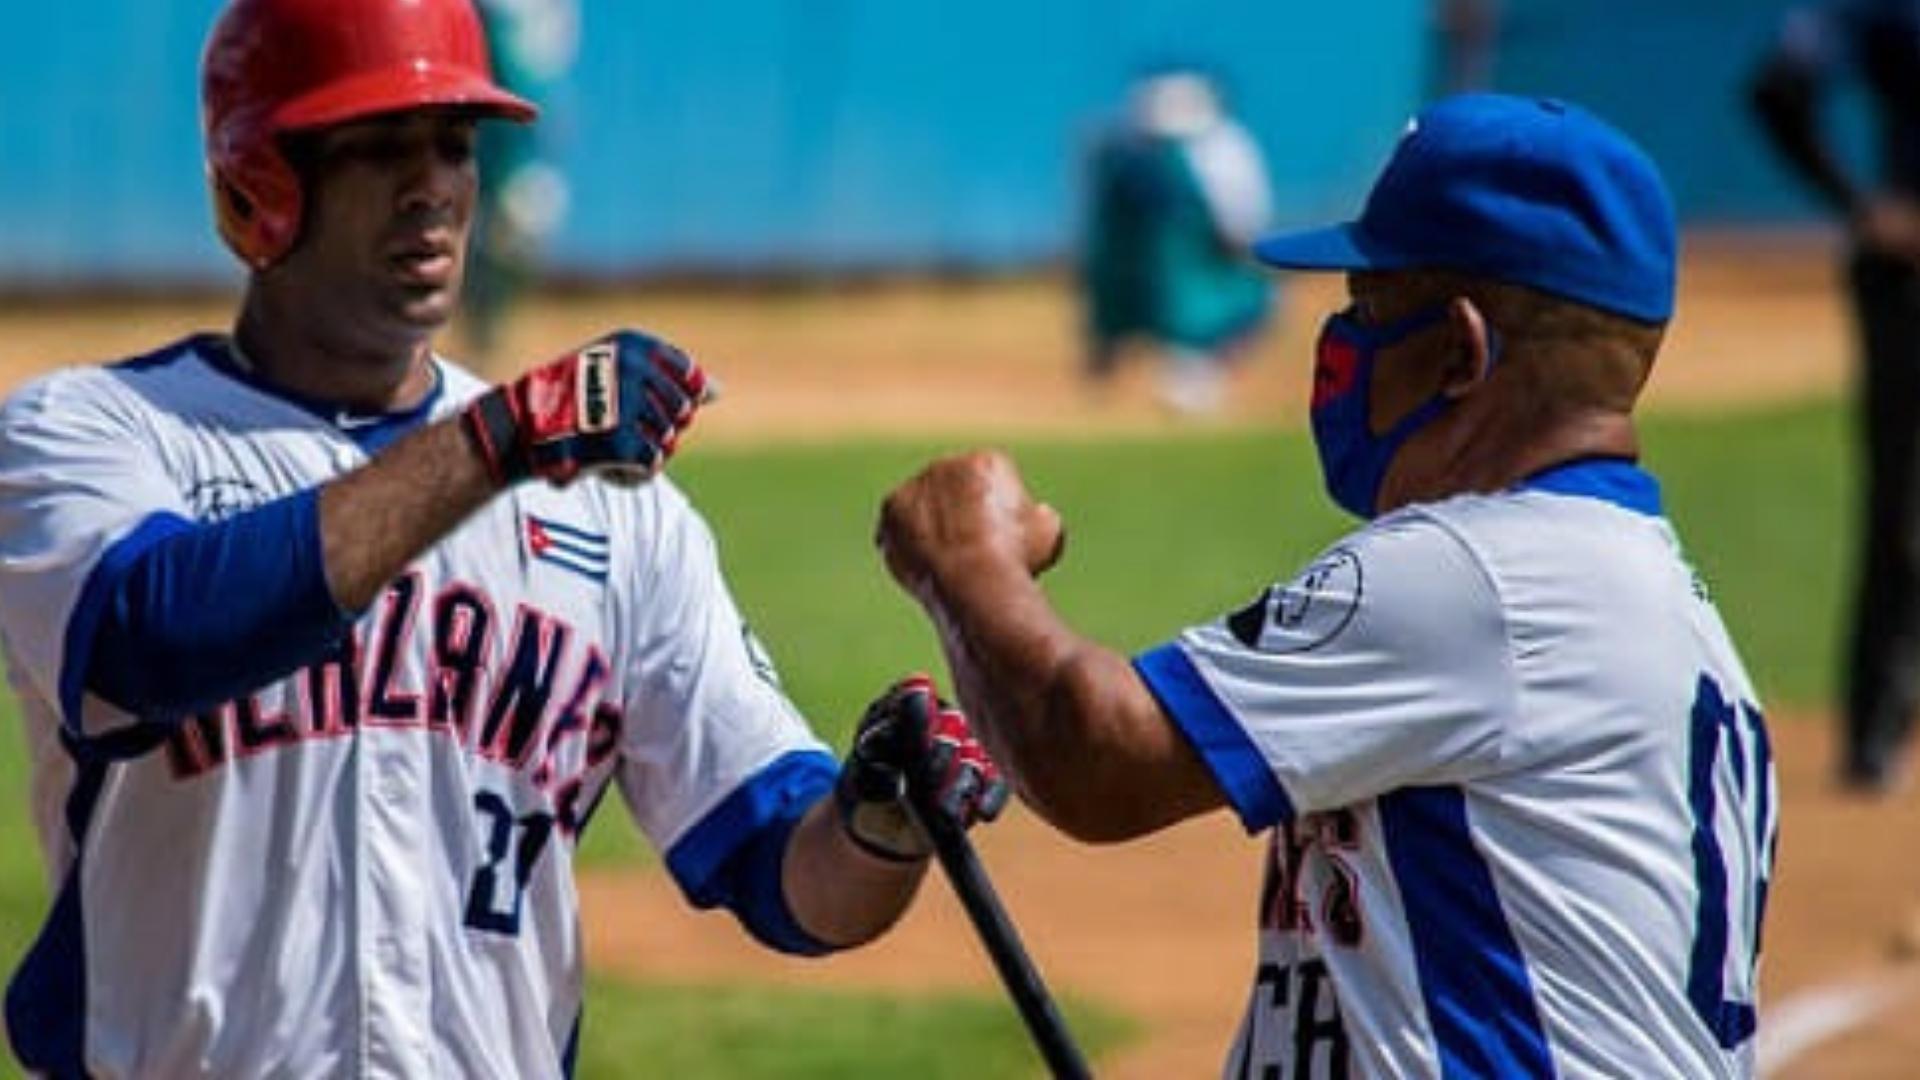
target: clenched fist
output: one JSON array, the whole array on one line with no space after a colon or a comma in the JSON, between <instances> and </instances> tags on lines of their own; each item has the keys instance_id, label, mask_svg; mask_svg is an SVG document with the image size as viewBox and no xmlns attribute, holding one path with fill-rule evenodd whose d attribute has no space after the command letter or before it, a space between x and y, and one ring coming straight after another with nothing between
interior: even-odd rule
<instances>
[{"instance_id":1,"label":"clenched fist","mask_svg":"<svg viewBox=\"0 0 1920 1080\"><path fill-rule=\"evenodd\" d=\"M1036 576L1058 561L1065 541L1061 520L1051 506L1033 501L1010 457L996 451L976 451L939 459L893 491L883 503L876 538L891 573L902 586L925 603L938 577L985 564L1013 564Z\"/></svg>"}]
</instances>

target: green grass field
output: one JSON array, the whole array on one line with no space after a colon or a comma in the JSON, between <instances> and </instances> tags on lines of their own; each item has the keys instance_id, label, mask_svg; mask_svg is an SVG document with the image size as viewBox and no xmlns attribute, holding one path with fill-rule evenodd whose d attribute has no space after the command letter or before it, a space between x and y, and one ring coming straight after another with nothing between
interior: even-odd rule
<instances>
[{"instance_id":1,"label":"green grass field","mask_svg":"<svg viewBox=\"0 0 1920 1080\"><path fill-rule=\"evenodd\" d=\"M1061 510L1069 524L1068 558L1048 580L1052 595L1076 626L1118 647L1133 650L1237 605L1291 571L1346 526L1320 493L1310 444L1300 433L1015 446L1034 490ZM735 593L779 661L788 689L836 746L869 698L899 673L937 663L933 640L908 601L888 583L869 539L879 498L930 454L954 447L889 443L747 451L692 449L674 469L715 526ZM1851 460L1838 405L1827 403L1714 418L1656 419L1646 427L1647 461L1665 483L1670 513L1725 612L1766 699L1775 706L1818 706L1830 697L1851 530ZM688 1077L959 1077L953 1046L968 1045L972 1079L1038 1074L1011 1008L995 998L889 999L734 987L657 987L599 982L590 992L583 1075L630 1075L641 1061L649 1074ZM17 735L0 739L0 961L10 970L42 917L45 897L26 811L26 768ZM604 814L586 844L590 861L643 858L620 814ZM1075 1030L1108 1048L1124 1037L1128 1022L1097 1010L1077 1011Z\"/></svg>"},{"instance_id":2,"label":"green grass field","mask_svg":"<svg viewBox=\"0 0 1920 1080\"><path fill-rule=\"evenodd\" d=\"M587 1026L578 1067L581 1077L705 1077L732 1080L840 1080L857 1077L950 1080L1035 1076L1041 1072L1008 1003L996 998L943 994L907 999L870 994L757 989L745 986L638 986L601 980L590 984ZM1090 1054L1118 1044L1127 1034L1129 1024L1109 1013L1068 1002L1062 1006L1068 1026Z\"/></svg>"},{"instance_id":3,"label":"green grass field","mask_svg":"<svg viewBox=\"0 0 1920 1080\"><path fill-rule=\"evenodd\" d=\"M1129 442L1017 445L1013 449L1035 494L1058 507L1068 525L1067 557L1046 580L1051 596L1081 630L1123 649L1153 644L1188 622L1212 618L1286 576L1349 525L1322 495L1310 441L1298 432ZM880 498L932 454L962 447L924 444L783 449L775 452L690 454L676 474L714 524L735 593L775 653L789 688L821 727L837 737L893 671L935 661L934 640L910 602L889 583L870 539ZM1819 404L1718 418L1655 419L1645 426L1645 461L1663 482L1669 510L1692 558L1714 590L1765 696L1784 703L1818 704L1831 690L1834 627L1840 608L1845 537L1851 530L1849 455L1838 408Z\"/></svg>"}]
</instances>

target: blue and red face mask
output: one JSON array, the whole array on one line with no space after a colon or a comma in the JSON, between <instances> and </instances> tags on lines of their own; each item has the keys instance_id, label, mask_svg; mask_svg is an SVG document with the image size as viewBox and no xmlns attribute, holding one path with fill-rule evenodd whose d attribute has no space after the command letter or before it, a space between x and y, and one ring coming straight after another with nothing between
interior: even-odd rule
<instances>
[{"instance_id":1,"label":"blue and red face mask","mask_svg":"<svg viewBox=\"0 0 1920 1080\"><path fill-rule=\"evenodd\" d=\"M1395 454L1408 438L1450 408L1450 400L1438 392L1380 434L1373 433L1370 421L1371 386L1378 353L1447 319L1449 304L1440 303L1383 326L1362 325L1348 309L1329 316L1317 342L1311 410L1311 425L1328 493L1338 505L1361 518L1374 517L1381 485Z\"/></svg>"}]
</instances>

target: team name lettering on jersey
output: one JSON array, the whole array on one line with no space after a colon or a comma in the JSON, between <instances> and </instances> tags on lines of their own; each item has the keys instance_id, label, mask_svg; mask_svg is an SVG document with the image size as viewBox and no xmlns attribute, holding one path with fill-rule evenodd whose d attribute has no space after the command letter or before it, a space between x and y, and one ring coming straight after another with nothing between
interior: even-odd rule
<instances>
[{"instance_id":1,"label":"team name lettering on jersey","mask_svg":"<svg viewBox=\"0 0 1920 1080\"><path fill-rule=\"evenodd\" d=\"M1351 809L1316 813L1281 825L1273 831L1272 853L1262 891L1262 926L1275 932L1323 935L1334 944L1351 948L1363 943L1364 929L1356 876L1341 855L1359 848L1359 824ZM1308 857L1319 860L1324 885L1309 897Z\"/></svg>"},{"instance_id":2,"label":"team name lettering on jersey","mask_svg":"<svg viewBox=\"0 0 1920 1080\"><path fill-rule=\"evenodd\" d=\"M1284 822L1273 830L1260 904L1262 931L1293 937L1298 945L1292 962L1263 961L1258 970L1248 1017L1255 1026L1244 1046L1250 1054L1259 1046L1285 1045L1290 1052L1281 1058L1293 1062L1300 1077L1345 1077L1349 1069L1349 1038L1325 961L1314 954L1319 947L1355 949L1366 937L1357 876L1346 860L1360 849L1359 820L1351 810L1339 809ZM1261 1075L1274 1074L1277 1067L1268 1065Z\"/></svg>"},{"instance_id":3,"label":"team name lettering on jersey","mask_svg":"<svg viewBox=\"0 0 1920 1080\"><path fill-rule=\"evenodd\" d=\"M521 603L508 626L483 588L459 582L448 583L428 601L418 572L397 578L382 596L366 649L357 631L330 656L275 686L196 714L174 730L165 745L174 777L194 780L237 759L310 741L344 736L361 725L417 729L452 740L477 757L523 771L537 788L554 795L560 827L570 832L581 826L579 800L585 775L606 762L618 746L621 718L618 708L601 700L611 669L598 645L575 646L580 635L565 620ZM403 671L402 649L424 617L430 637L431 674L418 686Z\"/></svg>"}]
</instances>

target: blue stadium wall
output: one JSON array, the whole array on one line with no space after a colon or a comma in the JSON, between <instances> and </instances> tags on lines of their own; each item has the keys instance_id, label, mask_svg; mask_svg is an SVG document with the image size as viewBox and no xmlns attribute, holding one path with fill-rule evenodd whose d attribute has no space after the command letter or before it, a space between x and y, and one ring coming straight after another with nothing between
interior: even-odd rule
<instances>
[{"instance_id":1,"label":"blue stadium wall","mask_svg":"<svg viewBox=\"0 0 1920 1080\"><path fill-rule=\"evenodd\" d=\"M1172 60L1202 60L1225 77L1248 124L1269 150L1282 214L1297 221L1348 210L1428 84L1433 52L1427 0L1370 0L1330 5L1240 0L585 0L583 45L570 87L550 119L574 193L573 211L552 252L561 268L584 273L832 267L1007 267L1060 257L1073 235L1075 163L1092 132L1142 66ZM196 112L196 58L216 0L99 0L83 5L0 0L0 284L231 278L233 268L213 239L202 178ZM1645 141L1671 174L1691 220L1776 218L1806 211L1756 145L1739 103L1738 82L1781 6L1771 0L1509 0L1496 78L1503 88L1564 94L1600 107Z\"/></svg>"},{"instance_id":2,"label":"blue stadium wall","mask_svg":"<svg viewBox=\"0 0 1920 1080\"><path fill-rule=\"evenodd\" d=\"M1300 213L1341 210L1353 200L1419 91L1423 71L1422 0L1336 5L1306 20L1267 0L585 0L583 43L572 86L552 114L575 202L552 253L562 267L586 272L827 266L1009 265L1058 256L1072 232L1074 162L1090 131L1141 65L1172 59L1208 60L1234 85L1250 123L1272 150L1281 198ZM205 276L231 273L212 235L202 178L195 104L197 51L218 4L212 0L96 0L86 5L0 0L0 252L0 281Z\"/></svg>"},{"instance_id":3,"label":"blue stadium wall","mask_svg":"<svg viewBox=\"0 0 1920 1080\"><path fill-rule=\"evenodd\" d=\"M1781 18L1788 9L1824 0L1506 0L1495 80L1503 91L1559 95L1591 105L1635 136L1661 163L1684 219L1695 224L1744 224L1807 220L1815 215L1816 204L1794 183L1762 141L1747 101L1747 85L1760 59L1777 38ZM1838 145L1864 169L1865 125L1857 86L1836 82L1830 106Z\"/></svg>"}]
</instances>

